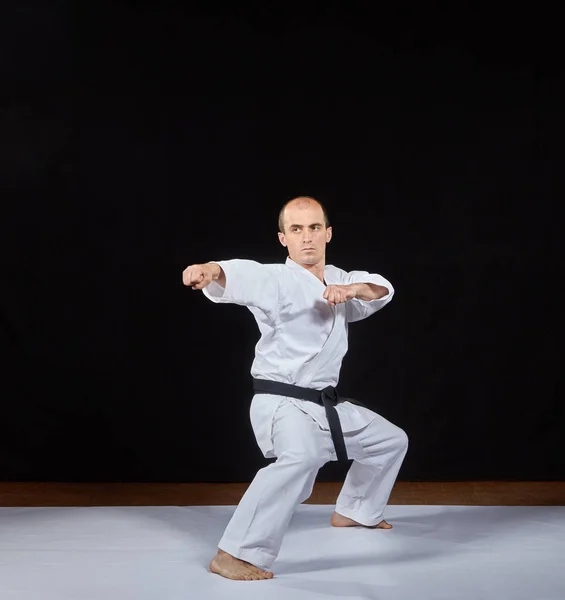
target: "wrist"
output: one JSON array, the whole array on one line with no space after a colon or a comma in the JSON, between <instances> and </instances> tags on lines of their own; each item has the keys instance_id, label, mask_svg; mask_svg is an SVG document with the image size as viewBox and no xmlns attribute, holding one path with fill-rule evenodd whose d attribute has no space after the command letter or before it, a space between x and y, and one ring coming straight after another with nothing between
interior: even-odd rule
<instances>
[{"instance_id":1,"label":"wrist","mask_svg":"<svg viewBox=\"0 0 565 600\"><path fill-rule=\"evenodd\" d=\"M211 280L215 281L219 279L221 273L221 269L219 264L213 262L209 262L202 265L203 270L208 273Z\"/></svg>"},{"instance_id":2,"label":"wrist","mask_svg":"<svg viewBox=\"0 0 565 600\"><path fill-rule=\"evenodd\" d=\"M354 283L349 285L354 294L354 299L358 299L360 294L362 294L363 284L358 283Z\"/></svg>"},{"instance_id":3,"label":"wrist","mask_svg":"<svg viewBox=\"0 0 565 600\"><path fill-rule=\"evenodd\" d=\"M212 278L215 282L216 281L220 278L221 272L221 266L216 263L210 263L210 266L212 270Z\"/></svg>"}]
</instances>

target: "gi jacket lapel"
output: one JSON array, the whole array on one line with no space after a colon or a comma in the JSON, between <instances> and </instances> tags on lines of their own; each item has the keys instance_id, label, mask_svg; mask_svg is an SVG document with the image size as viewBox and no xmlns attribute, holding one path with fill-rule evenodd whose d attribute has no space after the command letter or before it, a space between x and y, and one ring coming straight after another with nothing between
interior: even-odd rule
<instances>
[{"instance_id":1,"label":"gi jacket lapel","mask_svg":"<svg viewBox=\"0 0 565 600\"><path fill-rule=\"evenodd\" d=\"M339 304L332 308L333 316L332 327L330 333L325 340L320 340L321 347L317 355L303 365L297 379L296 384L304 387L308 387L324 364L330 362L343 343L343 337L347 335L346 328L346 308L345 304ZM320 286L320 294L323 295L325 286L315 275L297 263L288 258L285 264L290 268L304 271L306 276L316 279ZM328 280L328 274L326 271L325 276L326 281L330 286L333 282Z\"/></svg>"}]
</instances>

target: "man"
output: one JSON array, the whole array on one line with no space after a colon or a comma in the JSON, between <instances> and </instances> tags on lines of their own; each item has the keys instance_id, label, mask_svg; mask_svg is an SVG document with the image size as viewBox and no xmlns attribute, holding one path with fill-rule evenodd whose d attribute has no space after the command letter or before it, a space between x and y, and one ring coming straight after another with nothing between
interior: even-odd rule
<instances>
[{"instance_id":1,"label":"man","mask_svg":"<svg viewBox=\"0 0 565 600\"><path fill-rule=\"evenodd\" d=\"M266 457L276 457L276 461L259 471L240 502L218 546L218 552L209 565L211 571L231 579L244 580L268 579L274 576L270 569L277 556L293 510L310 496L318 471L326 462L340 458L354 459L330 520L333 526L361 526L383 529L392 527L381 518L408 447L407 434L381 416L352 401L339 401L335 393L342 361L347 349L348 323L366 318L390 302L394 292L391 284L381 276L361 271L347 272L325 263L326 245L333 236L324 206L312 198L299 197L284 205L279 218L279 239L289 254L285 264L262 264L247 260L230 260L189 266L183 273L183 284L202 291L212 302L244 305L253 313L261 333L251 371L255 391L250 410L251 421L258 444ZM375 353L383 346L375 343Z\"/></svg>"}]
</instances>

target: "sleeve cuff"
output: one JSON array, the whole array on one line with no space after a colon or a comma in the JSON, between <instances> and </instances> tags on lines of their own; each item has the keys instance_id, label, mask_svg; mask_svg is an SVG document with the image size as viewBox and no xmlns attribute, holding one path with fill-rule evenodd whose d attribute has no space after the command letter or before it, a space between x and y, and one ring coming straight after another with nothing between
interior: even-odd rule
<instances>
[{"instance_id":1,"label":"sleeve cuff","mask_svg":"<svg viewBox=\"0 0 565 600\"><path fill-rule=\"evenodd\" d=\"M229 267L227 267L225 261L209 261L209 264L214 263L220 265L226 276L226 288L222 287L217 281L212 281L209 285L202 289L202 291L207 298L216 303L227 302L229 301L229 279L228 275Z\"/></svg>"}]
</instances>

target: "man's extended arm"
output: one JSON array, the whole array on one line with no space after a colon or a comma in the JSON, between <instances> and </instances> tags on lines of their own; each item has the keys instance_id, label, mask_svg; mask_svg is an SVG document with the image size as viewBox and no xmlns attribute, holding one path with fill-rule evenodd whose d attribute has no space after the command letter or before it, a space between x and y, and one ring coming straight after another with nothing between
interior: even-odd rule
<instances>
[{"instance_id":1,"label":"man's extended arm","mask_svg":"<svg viewBox=\"0 0 565 600\"><path fill-rule=\"evenodd\" d=\"M275 322L277 318L280 306L279 265L264 265L252 260L238 259L233 259L192 265L183 271L183 281L185 285L197 290L201 290L208 299L216 303L231 303L259 309L270 319Z\"/></svg>"}]
</instances>

